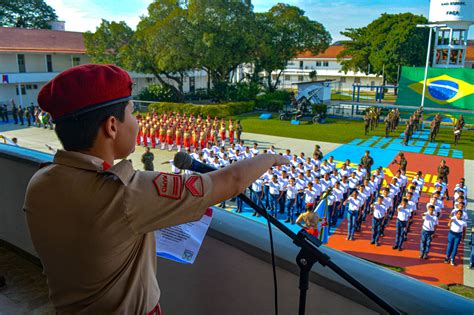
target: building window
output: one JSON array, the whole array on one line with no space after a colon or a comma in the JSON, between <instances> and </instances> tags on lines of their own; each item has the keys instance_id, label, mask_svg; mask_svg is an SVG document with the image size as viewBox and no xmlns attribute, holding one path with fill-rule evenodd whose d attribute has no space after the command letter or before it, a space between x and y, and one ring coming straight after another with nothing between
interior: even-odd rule
<instances>
[{"instance_id":1,"label":"building window","mask_svg":"<svg viewBox=\"0 0 474 315\"><path fill-rule=\"evenodd\" d=\"M355 85L356 84L360 84L361 82L360 77L355 77L354 80Z\"/></svg>"},{"instance_id":2,"label":"building window","mask_svg":"<svg viewBox=\"0 0 474 315\"><path fill-rule=\"evenodd\" d=\"M25 57L25 55L23 54L18 54L17 56L19 72L22 73L26 72Z\"/></svg>"},{"instance_id":3,"label":"building window","mask_svg":"<svg viewBox=\"0 0 474 315\"><path fill-rule=\"evenodd\" d=\"M346 81L346 77L340 77L340 81L341 83L345 83Z\"/></svg>"},{"instance_id":4,"label":"building window","mask_svg":"<svg viewBox=\"0 0 474 315\"><path fill-rule=\"evenodd\" d=\"M72 57L72 65L73 67L76 66L80 65L80 57Z\"/></svg>"},{"instance_id":5,"label":"building window","mask_svg":"<svg viewBox=\"0 0 474 315\"><path fill-rule=\"evenodd\" d=\"M50 55L46 55L46 60L47 72L53 72L52 60L52 56Z\"/></svg>"},{"instance_id":6,"label":"building window","mask_svg":"<svg viewBox=\"0 0 474 315\"><path fill-rule=\"evenodd\" d=\"M371 86L370 91L374 91L375 83L375 81L371 81Z\"/></svg>"},{"instance_id":7,"label":"building window","mask_svg":"<svg viewBox=\"0 0 474 315\"><path fill-rule=\"evenodd\" d=\"M316 61L316 67L321 67L321 61Z\"/></svg>"},{"instance_id":8,"label":"building window","mask_svg":"<svg viewBox=\"0 0 474 315\"><path fill-rule=\"evenodd\" d=\"M299 68L302 69L303 69L304 62L303 61L299 61Z\"/></svg>"},{"instance_id":9,"label":"building window","mask_svg":"<svg viewBox=\"0 0 474 315\"><path fill-rule=\"evenodd\" d=\"M329 62L325 61L324 63L323 61L323 67L329 67Z\"/></svg>"},{"instance_id":10,"label":"building window","mask_svg":"<svg viewBox=\"0 0 474 315\"><path fill-rule=\"evenodd\" d=\"M298 81L301 82L303 81L303 75L299 75L298 77Z\"/></svg>"},{"instance_id":11,"label":"building window","mask_svg":"<svg viewBox=\"0 0 474 315\"><path fill-rule=\"evenodd\" d=\"M291 80L291 76L289 75L285 75L284 78L285 81L290 81Z\"/></svg>"},{"instance_id":12,"label":"building window","mask_svg":"<svg viewBox=\"0 0 474 315\"><path fill-rule=\"evenodd\" d=\"M21 93L22 95L26 95L26 89L25 85L21 85ZM15 89L16 91L16 95L19 95L19 89L17 85Z\"/></svg>"}]
</instances>

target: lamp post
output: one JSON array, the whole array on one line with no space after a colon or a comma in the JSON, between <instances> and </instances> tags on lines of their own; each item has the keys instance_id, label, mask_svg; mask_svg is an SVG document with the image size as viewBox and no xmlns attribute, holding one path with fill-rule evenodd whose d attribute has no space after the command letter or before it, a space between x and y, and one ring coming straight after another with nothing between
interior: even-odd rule
<instances>
[{"instance_id":1,"label":"lamp post","mask_svg":"<svg viewBox=\"0 0 474 315\"><path fill-rule=\"evenodd\" d=\"M426 61L425 68L423 86L421 103L421 107L423 110L425 97L426 87L427 75L428 71L429 61L431 49L431 43L432 33L433 29L435 29L439 27L446 27L446 24L417 24L416 27L421 28L429 28L429 34L428 45Z\"/></svg>"}]
</instances>

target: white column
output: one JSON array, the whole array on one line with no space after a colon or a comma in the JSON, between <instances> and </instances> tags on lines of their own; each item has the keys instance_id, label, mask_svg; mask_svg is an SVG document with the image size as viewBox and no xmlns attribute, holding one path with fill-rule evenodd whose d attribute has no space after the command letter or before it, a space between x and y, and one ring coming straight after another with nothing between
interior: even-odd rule
<instances>
[{"instance_id":1,"label":"white column","mask_svg":"<svg viewBox=\"0 0 474 315\"><path fill-rule=\"evenodd\" d=\"M21 84L18 84L18 91L20 103L20 104L23 108L23 102L22 93Z\"/></svg>"},{"instance_id":2,"label":"white column","mask_svg":"<svg viewBox=\"0 0 474 315\"><path fill-rule=\"evenodd\" d=\"M424 105L425 95L426 90L426 86L427 76L429 64L430 55L431 47L431 41L433 29L431 28L429 28L429 36L428 45L426 62L425 69L423 85L422 97L421 102L421 106L423 109Z\"/></svg>"}]
</instances>

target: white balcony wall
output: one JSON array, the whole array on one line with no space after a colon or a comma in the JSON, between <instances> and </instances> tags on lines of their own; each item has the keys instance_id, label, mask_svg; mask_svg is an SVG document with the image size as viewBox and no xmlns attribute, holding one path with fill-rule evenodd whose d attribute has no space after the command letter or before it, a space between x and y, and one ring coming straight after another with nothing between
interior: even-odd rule
<instances>
[{"instance_id":1,"label":"white balcony wall","mask_svg":"<svg viewBox=\"0 0 474 315\"><path fill-rule=\"evenodd\" d=\"M18 68L17 57L16 53L0 53L0 74L9 73L16 73L18 72Z\"/></svg>"},{"instance_id":2,"label":"white balcony wall","mask_svg":"<svg viewBox=\"0 0 474 315\"><path fill-rule=\"evenodd\" d=\"M25 53L25 58L26 72L34 72L32 73L46 72L46 67L45 54L41 54L37 53L38 54L28 53L30 54Z\"/></svg>"},{"instance_id":3,"label":"white balcony wall","mask_svg":"<svg viewBox=\"0 0 474 315\"><path fill-rule=\"evenodd\" d=\"M53 54L52 56L53 70L55 72L60 72L65 70L71 67L72 63L71 55L63 54Z\"/></svg>"}]
</instances>

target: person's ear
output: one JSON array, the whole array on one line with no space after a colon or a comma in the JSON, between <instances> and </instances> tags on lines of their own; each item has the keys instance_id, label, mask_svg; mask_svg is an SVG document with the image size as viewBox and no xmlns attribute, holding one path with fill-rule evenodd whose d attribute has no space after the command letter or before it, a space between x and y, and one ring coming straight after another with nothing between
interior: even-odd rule
<instances>
[{"instance_id":1,"label":"person's ear","mask_svg":"<svg viewBox=\"0 0 474 315\"><path fill-rule=\"evenodd\" d=\"M118 122L117 118L113 116L109 116L103 124L104 132L106 137L111 138L114 140L116 139L118 131Z\"/></svg>"}]
</instances>

